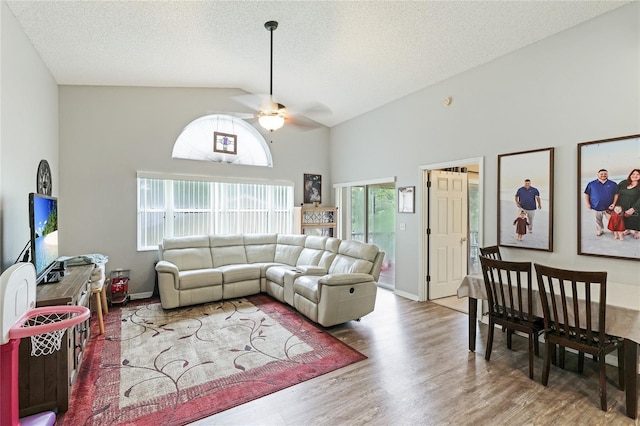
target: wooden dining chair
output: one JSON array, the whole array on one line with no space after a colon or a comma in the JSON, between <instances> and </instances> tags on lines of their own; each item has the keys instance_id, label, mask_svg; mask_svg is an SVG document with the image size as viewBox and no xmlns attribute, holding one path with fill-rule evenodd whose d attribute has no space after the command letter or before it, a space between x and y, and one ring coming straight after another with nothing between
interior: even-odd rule
<instances>
[{"instance_id":1,"label":"wooden dining chair","mask_svg":"<svg viewBox=\"0 0 640 426\"><path fill-rule=\"evenodd\" d=\"M511 340L513 332L517 331L528 334L529 378L534 379L533 355L538 355L538 336L542 333L543 325L543 319L533 315L532 270L531 262L517 262L503 261L482 256L480 257L489 307L489 327L485 357L488 362L491 355L495 325L500 325L507 329L507 347L511 349Z\"/></svg>"},{"instance_id":2,"label":"wooden dining chair","mask_svg":"<svg viewBox=\"0 0 640 426\"><path fill-rule=\"evenodd\" d=\"M555 344L561 347L561 356L565 355L563 347L572 348L579 352L578 371L583 373L585 353L592 354L599 364L599 390L602 410L607 411L605 354L618 350L618 372L619 388L624 391L624 365L623 338L605 334L606 318L606 290L607 272L597 272L566 270L535 264L538 286L543 310L545 339L545 354L542 383L545 387L548 383L552 355L555 351Z\"/></svg>"},{"instance_id":3,"label":"wooden dining chair","mask_svg":"<svg viewBox=\"0 0 640 426\"><path fill-rule=\"evenodd\" d=\"M500 249L498 245L493 245L495 246L489 246L478 249L480 250L480 255L490 259L501 260L502 260Z\"/></svg>"}]
</instances>

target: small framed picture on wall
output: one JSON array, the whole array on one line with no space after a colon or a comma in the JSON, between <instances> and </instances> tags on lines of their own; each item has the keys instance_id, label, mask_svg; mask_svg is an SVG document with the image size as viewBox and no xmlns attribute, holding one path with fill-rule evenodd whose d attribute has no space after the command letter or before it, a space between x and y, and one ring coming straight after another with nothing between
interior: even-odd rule
<instances>
[{"instance_id":1,"label":"small framed picture on wall","mask_svg":"<svg viewBox=\"0 0 640 426\"><path fill-rule=\"evenodd\" d=\"M321 175L313 174L304 174L303 190L304 192L304 203L310 204L311 203L316 204L320 204L322 200L322 190L321 192L322 180Z\"/></svg>"},{"instance_id":2,"label":"small framed picture on wall","mask_svg":"<svg viewBox=\"0 0 640 426\"><path fill-rule=\"evenodd\" d=\"M218 132L214 132L214 152L222 153L227 154L237 154L237 135Z\"/></svg>"},{"instance_id":3,"label":"small framed picture on wall","mask_svg":"<svg viewBox=\"0 0 640 426\"><path fill-rule=\"evenodd\" d=\"M398 213L415 213L415 186L408 186L406 187L398 187L398 192L397 196L398 202Z\"/></svg>"}]
</instances>

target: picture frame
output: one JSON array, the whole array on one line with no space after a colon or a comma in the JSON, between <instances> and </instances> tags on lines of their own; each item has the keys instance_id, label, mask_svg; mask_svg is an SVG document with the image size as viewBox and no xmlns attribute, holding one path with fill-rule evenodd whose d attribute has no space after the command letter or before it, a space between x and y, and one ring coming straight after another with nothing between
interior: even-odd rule
<instances>
[{"instance_id":1,"label":"picture frame","mask_svg":"<svg viewBox=\"0 0 640 426\"><path fill-rule=\"evenodd\" d=\"M415 213L415 186L406 186L404 187L398 187L397 199L398 201L398 213Z\"/></svg>"},{"instance_id":2,"label":"picture frame","mask_svg":"<svg viewBox=\"0 0 640 426\"><path fill-rule=\"evenodd\" d=\"M321 175L315 174L304 174L303 189L303 199L305 204L320 204L322 200L322 179Z\"/></svg>"},{"instance_id":3,"label":"picture frame","mask_svg":"<svg viewBox=\"0 0 640 426\"><path fill-rule=\"evenodd\" d=\"M498 243L502 246L553 252L553 211L554 147L541 149L498 155L498 198L497 215Z\"/></svg>"},{"instance_id":4,"label":"picture frame","mask_svg":"<svg viewBox=\"0 0 640 426\"><path fill-rule=\"evenodd\" d=\"M213 142L214 152L219 153L237 155L237 135L226 133L218 132L214 132L214 144Z\"/></svg>"},{"instance_id":5,"label":"picture frame","mask_svg":"<svg viewBox=\"0 0 640 426\"><path fill-rule=\"evenodd\" d=\"M640 184L636 183L634 187L625 184L635 171L636 177L640 172L640 134L580 143L577 146L577 253L583 255L636 260L640 259L640 235L635 239L635 232L640 229ZM619 192L614 204L621 205L622 217L611 210L614 199L610 199L612 190ZM606 171L606 179L601 179L601 170ZM630 211L631 211L626 218L624 213ZM606 184L609 180L613 184Z\"/></svg>"}]
</instances>

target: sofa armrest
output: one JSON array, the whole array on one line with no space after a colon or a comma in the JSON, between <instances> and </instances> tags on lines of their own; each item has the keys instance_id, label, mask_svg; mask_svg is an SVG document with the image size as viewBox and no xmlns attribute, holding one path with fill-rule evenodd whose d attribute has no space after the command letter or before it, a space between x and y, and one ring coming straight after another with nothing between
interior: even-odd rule
<instances>
[{"instance_id":1,"label":"sofa armrest","mask_svg":"<svg viewBox=\"0 0 640 426\"><path fill-rule=\"evenodd\" d=\"M343 285L349 285L367 282L373 282L374 280L372 275L364 273L339 273L337 274L330 274L326 275L319 279L318 283L324 285L330 285L334 286Z\"/></svg>"},{"instance_id":2,"label":"sofa armrest","mask_svg":"<svg viewBox=\"0 0 640 426\"><path fill-rule=\"evenodd\" d=\"M324 275L328 272L327 271L326 269L319 266L307 265L299 265L295 267L295 270L300 272L306 275Z\"/></svg>"},{"instance_id":3,"label":"sofa armrest","mask_svg":"<svg viewBox=\"0 0 640 426\"><path fill-rule=\"evenodd\" d=\"M160 277L161 274L170 274L173 279L173 287L178 289L179 275L179 271L178 267L174 264L167 261L161 260L156 264L155 269Z\"/></svg>"}]
</instances>

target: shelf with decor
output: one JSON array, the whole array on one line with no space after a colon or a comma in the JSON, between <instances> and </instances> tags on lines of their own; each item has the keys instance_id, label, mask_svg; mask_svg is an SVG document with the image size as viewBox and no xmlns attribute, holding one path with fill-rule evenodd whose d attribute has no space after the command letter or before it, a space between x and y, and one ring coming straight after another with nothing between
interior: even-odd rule
<instances>
[{"instance_id":1,"label":"shelf with decor","mask_svg":"<svg viewBox=\"0 0 640 426\"><path fill-rule=\"evenodd\" d=\"M336 237L337 215L337 207L325 206L303 206L295 208L295 229L297 233L308 235L319 235L323 236Z\"/></svg>"}]
</instances>

